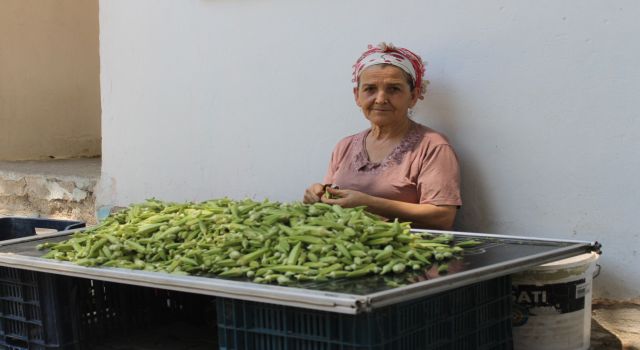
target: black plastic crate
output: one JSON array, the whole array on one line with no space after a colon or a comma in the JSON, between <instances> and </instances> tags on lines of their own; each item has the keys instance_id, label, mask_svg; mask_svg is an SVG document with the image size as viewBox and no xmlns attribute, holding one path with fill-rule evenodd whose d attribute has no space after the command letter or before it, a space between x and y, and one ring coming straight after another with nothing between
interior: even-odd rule
<instances>
[{"instance_id":1,"label":"black plastic crate","mask_svg":"<svg viewBox=\"0 0 640 350\"><path fill-rule=\"evenodd\" d=\"M95 335L106 334L113 330L126 330L126 326L135 322L126 311L130 306L127 298L129 286L83 279L48 274L4 267L0 267L0 345L13 349L77 349L82 341L90 341Z\"/></svg>"},{"instance_id":2,"label":"black plastic crate","mask_svg":"<svg viewBox=\"0 0 640 350\"><path fill-rule=\"evenodd\" d=\"M21 350L78 350L98 347L105 343L118 344L118 339L136 339L138 334L152 331L158 326L170 329L172 324L177 322L191 328L195 325L213 337L202 334L202 338L215 339L215 305L213 297L107 282L37 272L0 266L0 349ZM60 231L84 227L84 222L75 221L9 217L0 219L0 241L35 235L38 227Z\"/></svg>"},{"instance_id":3,"label":"black plastic crate","mask_svg":"<svg viewBox=\"0 0 640 350\"><path fill-rule=\"evenodd\" d=\"M56 322L55 318L64 319L69 318L69 309L70 303L66 301L67 297L62 291L70 291L72 286L70 280L46 275L34 272L5 267L0 267L0 346L9 349L51 349L47 346L54 343L58 349L65 349L60 340L73 332L68 323ZM0 241L36 235L39 228L60 231L85 227L85 223L80 221L47 219L39 218L5 217L0 219Z\"/></svg>"},{"instance_id":4,"label":"black plastic crate","mask_svg":"<svg viewBox=\"0 0 640 350\"><path fill-rule=\"evenodd\" d=\"M81 221L60 220L37 218L6 217L4 218L0 218L0 241L36 235L37 229L53 229L51 230L61 231L85 227L85 223Z\"/></svg>"},{"instance_id":5,"label":"black plastic crate","mask_svg":"<svg viewBox=\"0 0 640 350\"><path fill-rule=\"evenodd\" d=\"M200 309L213 302L205 297L114 283L49 274L0 266L0 349L23 350L70 350L91 348L96 343L106 338L123 337L160 324L180 320L205 322L204 317L194 317L197 304ZM0 219L0 241L36 235L36 229L43 228L59 231L85 227L84 223L78 221L7 217Z\"/></svg>"},{"instance_id":6,"label":"black plastic crate","mask_svg":"<svg viewBox=\"0 0 640 350\"><path fill-rule=\"evenodd\" d=\"M297 349L330 350L365 349L369 350L388 349L392 350L415 349L440 350L448 349L461 350L512 350L511 311L511 287L510 278L506 276L470 285L416 300L409 301L356 315L348 315L261 303L219 298L217 302L218 337L220 349L260 349L264 350Z\"/></svg>"},{"instance_id":7,"label":"black plastic crate","mask_svg":"<svg viewBox=\"0 0 640 350\"><path fill-rule=\"evenodd\" d=\"M77 350L91 348L105 341L114 342L114 338L124 338L132 336L141 331L152 329L157 326L180 322L201 326L210 325L208 331L214 335L208 338L215 338L214 315L209 311L214 310L213 297L85 279L0 267L0 347L15 350Z\"/></svg>"},{"instance_id":8,"label":"black plastic crate","mask_svg":"<svg viewBox=\"0 0 640 350\"><path fill-rule=\"evenodd\" d=\"M66 345L73 345L73 335L72 322L63 322L71 318L71 309L73 301L73 291L72 280L34 272L4 267L0 267L0 345L14 349L48 349L53 346L58 349L71 349Z\"/></svg>"}]
</instances>

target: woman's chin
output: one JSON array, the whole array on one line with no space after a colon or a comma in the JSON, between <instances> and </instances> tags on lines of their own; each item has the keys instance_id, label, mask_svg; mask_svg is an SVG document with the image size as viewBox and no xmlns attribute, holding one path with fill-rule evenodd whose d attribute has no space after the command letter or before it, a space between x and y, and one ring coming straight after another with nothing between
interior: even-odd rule
<instances>
[{"instance_id":1,"label":"woman's chin","mask_svg":"<svg viewBox=\"0 0 640 350\"><path fill-rule=\"evenodd\" d=\"M398 118L391 114L381 113L372 113L367 116L368 120L372 123L376 125L389 125L400 122L399 118Z\"/></svg>"}]
</instances>

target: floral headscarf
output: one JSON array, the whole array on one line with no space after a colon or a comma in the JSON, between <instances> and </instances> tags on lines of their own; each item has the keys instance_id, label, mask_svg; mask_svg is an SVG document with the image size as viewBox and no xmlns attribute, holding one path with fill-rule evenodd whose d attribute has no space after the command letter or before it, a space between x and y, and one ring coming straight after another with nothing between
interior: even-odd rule
<instances>
[{"instance_id":1,"label":"floral headscarf","mask_svg":"<svg viewBox=\"0 0 640 350\"><path fill-rule=\"evenodd\" d=\"M424 80L425 66L420 56L407 49L396 47L393 44L384 42L375 47L368 45L368 50L364 52L356 62L354 66L353 77L352 81L358 86L360 76L363 70L373 65L382 64L389 64L397 67L403 70L412 78L414 85L418 90L420 95L419 98L423 99L426 92L426 88L428 81Z\"/></svg>"}]
</instances>

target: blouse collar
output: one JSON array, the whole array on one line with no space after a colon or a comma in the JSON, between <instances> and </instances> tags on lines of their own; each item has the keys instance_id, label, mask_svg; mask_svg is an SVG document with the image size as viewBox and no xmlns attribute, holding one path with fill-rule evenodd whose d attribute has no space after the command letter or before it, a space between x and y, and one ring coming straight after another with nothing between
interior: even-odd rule
<instances>
[{"instance_id":1,"label":"blouse collar","mask_svg":"<svg viewBox=\"0 0 640 350\"><path fill-rule=\"evenodd\" d=\"M369 160L365 145L366 137L372 129L370 128L365 130L355 135L352 141L352 143L355 148L355 155L353 162L357 171L369 171L377 169L383 169L391 165L400 164L404 155L415 147L415 146L421 139L418 126L419 124L410 119L410 127L403 139L392 151L392 152L379 163L373 162Z\"/></svg>"}]
</instances>

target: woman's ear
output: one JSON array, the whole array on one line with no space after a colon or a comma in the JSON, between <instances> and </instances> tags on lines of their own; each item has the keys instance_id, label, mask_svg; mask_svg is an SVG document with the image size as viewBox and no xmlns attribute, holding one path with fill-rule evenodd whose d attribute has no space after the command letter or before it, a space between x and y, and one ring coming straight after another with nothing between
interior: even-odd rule
<instances>
[{"instance_id":1,"label":"woman's ear","mask_svg":"<svg viewBox=\"0 0 640 350\"><path fill-rule=\"evenodd\" d=\"M359 94L358 87L354 87L353 89L354 97L355 102L358 107L362 107L361 106L359 102Z\"/></svg>"},{"instance_id":2,"label":"woman's ear","mask_svg":"<svg viewBox=\"0 0 640 350\"><path fill-rule=\"evenodd\" d=\"M412 91L411 103L411 107L414 107L416 104L420 96L420 91L419 93L418 88L414 88Z\"/></svg>"}]
</instances>

